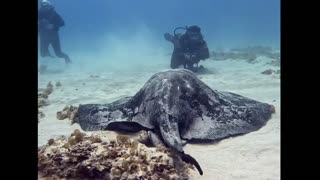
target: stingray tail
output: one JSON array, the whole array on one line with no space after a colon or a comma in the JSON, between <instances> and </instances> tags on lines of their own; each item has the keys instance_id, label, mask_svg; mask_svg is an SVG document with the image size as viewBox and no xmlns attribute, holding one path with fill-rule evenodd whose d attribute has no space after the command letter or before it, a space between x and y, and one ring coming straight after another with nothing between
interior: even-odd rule
<instances>
[{"instance_id":1,"label":"stingray tail","mask_svg":"<svg viewBox=\"0 0 320 180\"><path fill-rule=\"evenodd\" d=\"M203 172L199 164L193 157L188 154L182 153L180 153L180 156L183 161L190 164L194 165L197 169L200 175L203 175Z\"/></svg>"}]
</instances>

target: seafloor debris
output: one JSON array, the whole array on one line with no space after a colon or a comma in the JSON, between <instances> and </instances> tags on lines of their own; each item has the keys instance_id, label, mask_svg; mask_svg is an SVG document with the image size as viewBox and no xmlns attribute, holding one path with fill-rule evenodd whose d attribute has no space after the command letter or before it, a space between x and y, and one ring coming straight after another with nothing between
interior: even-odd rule
<instances>
[{"instance_id":1,"label":"seafloor debris","mask_svg":"<svg viewBox=\"0 0 320 180\"><path fill-rule=\"evenodd\" d=\"M97 75L90 75L90 78L99 78L101 76Z\"/></svg>"},{"instance_id":2,"label":"seafloor debris","mask_svg":"<svg viewBox=\"0 0 320 180\"><path fill-rule=\"evenodd\" d=\"M50 81L47 85L47 87L48 88L44 89L43 93L49 95L53 92L53 86Z\"/></svg>"},{"instance_id":3,"label":"seafloor debris","mask_svg":"<svg viewBox=\"0 0 320 180\"><path fill-rule=\"evenodd\" d=\"M39 110L39 108L44 107L42 106L47 106L49 105L48 100L49 95L53 92L53 86L50 81L47 85L48 86L44 89L40 89L39 88L40 92L38 92L38 121L39 123L39 120L45 116L45 114Z\"/></svg>"},{"instance_id":4,"label":"seafloor debris","mask_svg":"<svg viewBox=\"0 0 320 180\"><path fill-rule=\"evenodd\" d=\"M266 70L262 72L261 73L261 74L270 75L274 73L275 71L271 69L267 69L269 70Z\"/></svg>"},{"instance_id":5,"label":"seafloor debris","mask_svg":"<svg viewBox=\"0 0 320 180\"><path fill-rule=\"evenodd\" d=\"M47 100L49 95L53 92L53 84L52 86L51 82L49 82L46 88L41 91L43 92L38 93L38 107L40 107L48 105L48 104Z\"/></svg>"},{"instance_id":6,"label":"seafloor debris","mask_svg":"<svg viewBox=\"0 0 320 180\"><path fill-rule=\"evenodd\" d=\"M227 51L217 50L212 51L210 57L214 60L218 60L237 59L247 59L247 62L250 63L257 63L257 62L256 58L259 56L264 56L273 59L275 59L274 64L277 65L280 60L280 53L278 52L273 52L272 48L271 47L257 46L248 46L250 47L240 48L234 48Z\"/></svg>"},{"instance_id":7,"label":"seafloor debris","mask_svg":"<svg viewBox=\"0 0 320 180\"><path fill-rule=\"evenodd\" d=\"M39 97L41 98L38 97L38 107L41 107L49 105L48 104L47 99L43 98Z\"/></svg>"},{"instance_id":8,"label":"seafloor debris","mask_svg":"<svg viewBox=\"0 0 320 180\"><path fill-rule=\"evenodd\" d=\"M211 59L215 60L219 60L236 59L246 59L250 62L254 62L254 60L255 60L257 56L255 54L249 53L244 52L246 53L239 52L241 53L229 52L218 52L212 51L211 54Z\"/></svg>"},{"instance_id":9,"label":"seafloor debris","mask_svg":"<svg viewBox=\"0 0 320 180\"><path fill-rule=\"evenodd\" d=\"M56 87L61 87L62 85L60 81L57 81L56 83Z\"/></svg>"},{"instance_id":10,"label":"seafloor debris","mask_svg":"<svg viewBox=\"0 0 320 180\"><path fill-rule=\"evenodd\" d=\"M116 140L106 141L102 137L98 136L98 132L94 132L90 135L83 133L76 129L69 138L63 137L49 140L47 145L42 146L38 150L38 174L40 178L91 179L147 179L189 179L190 169L193 169L192 165L187 164L181 160L179 156L175 155L165 147L153 148L149 148L135 140L131 139L127 136L121 135L117 135Z\"/></svg>"},{"instance_id":11,"label":"seafloor debris","mask_svg":"<svg viewBox=\"0 0 320 180\"><path fill-rule=\"evenodd\" d=\"M38 110L38 122L40 122L40 119L46 116L45 115L43 112L39 111L39 108Z\"/></svg>"},{"instance_id":12,"label":"seafloor debris","mask_svg":"<svg viewBox=\"0 0 320 180\"><path fill-rule=\"evenodd\" d=\"M65 106L62 111L57 112L57 119L59 120L63 120L67 118L71 120L73 124L73 122L77 113L78 107L70 105L71 106Z\"/></svg>"},{"instance_id":13,"label":"seafloor debris","mask_svg":"<svg viewBox=\"0 0 320 180\"><path fill-rule=\"evenodd\" d=\"M276 79L280 79L280 69L276 70L276 71L271 69L267 69L269 70L266 70L260 73L263 74L268 75L272 75L272 78Z\"/></svg>"}]
</instances>

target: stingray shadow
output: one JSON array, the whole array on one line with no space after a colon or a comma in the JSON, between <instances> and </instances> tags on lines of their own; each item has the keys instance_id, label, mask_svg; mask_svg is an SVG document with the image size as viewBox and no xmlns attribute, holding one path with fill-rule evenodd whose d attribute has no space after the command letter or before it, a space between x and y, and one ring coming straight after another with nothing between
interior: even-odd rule
<instances>
[{"instance_id":1,"label":"stingray shadow","mask_svg":"<svg viewBox=\"0 0 320 180\"><path fill-rule=\"evenodd\" d=\"M216 140L204 139L194 139L186 140L187 142L187 144L198 145L215 145L219 144L222 140L230 139L235 137L239 137L245 135L245 132L244 134L240 134L230 135L229 137L217 139Z\"/></svg>"}]
</instances>

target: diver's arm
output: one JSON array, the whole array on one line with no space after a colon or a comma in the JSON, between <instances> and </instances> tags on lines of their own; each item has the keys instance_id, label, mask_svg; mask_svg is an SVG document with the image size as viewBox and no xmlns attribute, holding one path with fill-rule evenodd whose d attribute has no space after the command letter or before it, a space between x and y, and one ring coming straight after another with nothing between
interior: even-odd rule
<instances>
[{"instance_id":1,"label":"diver's arm","mask_svg":"<svg viewBox=\"0 0 320 180\"><path fill-rule=\"evenodd\" d=\"M61 16L56 12L54 12L55 14L55 24L56 28L61 28L59 27L65 26L65 23Z\"/></svg>"},{"instance_id":2,"label":"diver's arm","mask_svg":"<svg viewBox=\"0 0 320 180\"><path fill-rule=\"evenodd\" d=\"M179 41L179 39L175 36L174 36L169 33L165 33L164 36L165 39L170 42L173 43L175 49L180 48L181 47Z\"/></svg>"},{"instance_id":3,"label":"diver's arm","mask_svg":"<svg viewBox=\"0 0 320 180\"><path fill-rule=\"evenodd\" d=\"M166 40L171 42L174 43L174 36L169 33L165 33L164 36L164 37Z\"/></svg>"}]
</instances>

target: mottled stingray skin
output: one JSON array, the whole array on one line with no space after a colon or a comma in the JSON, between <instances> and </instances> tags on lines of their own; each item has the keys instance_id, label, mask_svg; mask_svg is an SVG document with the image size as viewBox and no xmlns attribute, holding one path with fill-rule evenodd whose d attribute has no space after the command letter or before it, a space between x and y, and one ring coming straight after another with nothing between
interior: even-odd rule
<instances>
[{"instance_id":1,"label":"mottled stingray skin","mask_svg":"<svg viewBox=\"0 0 320 180\"><path fill-rule=\"evenodd\" d=\"M127 97L109 104L102 105L98 104L90 104L80 105L78 111L78 116L76 122L80 124L81 128L86 131L104 130L123 131L130 131L149 130L158 133L168 147L180 153L184 154L181 138L188 142L193 141L213 141L258 130L264 126L274 112L274 106L253 100L230 92L222 92L212 89L199 79L196 76L193 72L183 69L177 69L157 73L151 77L139 91L132 97Z\"/></svg>"}]
</instances>

